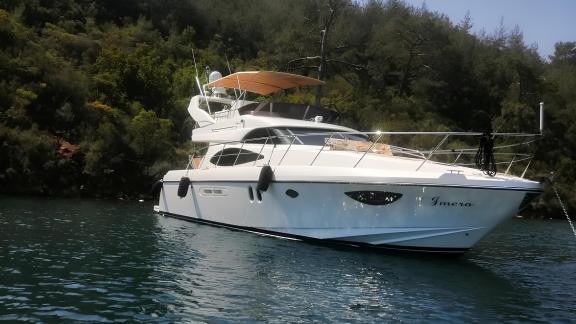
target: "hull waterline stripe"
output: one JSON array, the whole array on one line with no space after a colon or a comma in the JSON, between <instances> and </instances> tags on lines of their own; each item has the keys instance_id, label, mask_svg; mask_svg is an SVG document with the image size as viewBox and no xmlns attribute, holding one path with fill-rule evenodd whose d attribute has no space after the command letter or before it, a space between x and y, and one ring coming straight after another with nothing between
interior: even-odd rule
<instances>
[{"instance_id":1,"label":"hull waterline stripe","mask_svg":"<svg viewBox=\"0 0 576 324\"><path fill-rule=\"evenodd\" d=\"M252 233L260 235L307 242L331 245L336 245L354 247L360 247L374 249L381 249L393 251L412 252L427 252L442 254L461 254L469 250L469 248L432 248L422 247L400 246L385 244L376 245L358 242L352 242L329 239L320 239L303 236L277 232L251 227L239 226L207 220L160 211L158 213L166 216L197 223Z\"/></svg>"},{"instance_id":2,"label":"hull waterline stripe","mask_svg":"<svg viewBox=\"0 0 576 324\"><path fill-rule=\"evenodd\" d=\"M402 183L373 182L369 183L361 182L349 182L319 181L273 181L270 183L282 183L305 184L338 184L361 185L384 185L397 186L420 187L434 187L445 188L468 189L493 190L521 191L528 192L542 193L543 189L512 187L508 188L504 187L490 187L472 186L452 185L430 184ZM241 180L192 180L191 184L214 183L238 183L253 184L257 181ZM180 183L176 180L168 180L163 183Z\"/></svg>"}]
</instances>

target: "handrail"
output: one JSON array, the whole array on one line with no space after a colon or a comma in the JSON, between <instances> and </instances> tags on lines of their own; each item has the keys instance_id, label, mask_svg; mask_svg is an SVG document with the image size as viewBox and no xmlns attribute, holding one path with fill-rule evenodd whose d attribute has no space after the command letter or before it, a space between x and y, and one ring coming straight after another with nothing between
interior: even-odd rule
<instances>
[{"instance_id":1,"label":"handrail","mask_svg":"<svg viewBox=\"0 0 576 324\"><path fill-rule=\"evenodd\" d=\"M226 145L225 143L221 152L220 150L220 154L217 160L216 165L217 166L218 166L221 158L226 147Z\"/></svg>"},{"instance_id":2,"label":"handrail","mask_svg":"<svg viewBox=\"0 0 576 324\"><path fill-rule=\"evenodd\" d=\"M384 135L380 134L376 141L372 142L371 146L366 150L362 156L356 163L353 167L354 168L361 162L366 155L380 139L380 138Z\"/></svg>"},{"instance_id":3,"label":"handrail","mask_svg":"<svg viewBox=\"0 0 576 324\"><path fill-rule=\"evenodd\" d=\"M277 144L273 143L272 150L268 159L268 164L269 166L271 161L275 148L276 150L276 145Z\"/></svg>"},{"instance_id":4,"label":"handrail","mask_svg":"<svg viewBox=\"0 0 576 324\"><path fill-rule=\"evenodd\" d=\"M388 145L393 155L422 160L416 171L418 171L435 156L446 156L453 155L457 157L451 162L442 162L444 158L439 161L435 159L436 163L453 166L474 166L474 163L459 162L465 156L475 155L478 148L439 149L450 137L467 136L479 136L483 134L479 132L349 132L330 131L326 132L314 132L303 134L278 135L244 140L208 144L208 148L219 146L223 149L230 147L240 148L237 153L225 154L220 153L216 165L220 163L221 156L236 155L232 166L236 166L246 145L255 144L261 144L258 155L262 155L265 149L272 145L267 163L281 165L294 146L297 142L309 146L318 146L318 151L308 166L313 166L330 141L336 136L348 140L347 135L379 135L371 144L368 149L358 153L363 153L358 158L353 167L357 167L368 154L378 154L371 151L374 146L385 135L444 136L432 150L421 150L392 145ZM513 158L504 162L496 162L496 164L508 164L505 173L509 172L513 164L524 161L530 160L521 175L525 175L533 157L532 154L511 152L494 152L494 156L504 159L509 155ZM495 146L493 150L503 150L534 143L538 138L534 138L517 143ZM323 146L307 144L303 139L308 136L324 136ZM504 133L494 133L493 136L514 137L532 137L541 136L538 134ZM280 159L272 157L278 142L288 145ZM204 167L205 155L200 165ZM263 139L265 143L254 143ZM256 165L258 159L251 164Z\"/></svg>"},{"instance_id":5,"label":"handrail","mask_svg":"<svg viewBox=\"0 0 576 324\"><path fill-rule=\"evenodd\" d=\"M331 142L331 140L333 136L333 134L331 134L328 140L329 141L324 141L324 143L322 147L318 152L310 164L310 166L312 166L318 157L325 147L330 140Z\"/></svg>"},{"instance_id":6,"label":"handrail","mask_svg":"<svg viewBox=\"0 0 576 324\"><path fill-rule=\"evenodd\" d=\"M296 138L297 137L293 135L292 138L292 140L289 145L281 159L278 164L279 165L281 165L286 155L290 149Z\"/></svg>"},{"instance_id":7,"label":"handrail","mask_svg":"<svg viewBox=\"0 0 576 324\"><path fill-rule=\"evenodd\" d=\"M452 165L456 165L456 163L462 155L463 151L464 150L460 150L459 153L456 158L452 164Z\"/></svg>"},{"instance_id":8,"label":"handrail","mask_svg":"<svg viewBox=\"0 0 576 324\"><path fill-rule=\"evenodd\" d=\"M268 142L269 138L266 138L266 139L265 143L263 143L261 148L258 154L260 155L262 152L265 146ZM253 166L256 164L257 160L255 160L253 164Z\"/></svg>"},{"instance_id":9,"label":"handrail","mask_svg":"<svg viewBox=\"0 0 576 324\"><path fill-rule=\"evenodd\" d=\"M236 164L241 153L243 149L245 142L246 141L243 141L239 151L237 155L236 156L235 160L233 164L233 166L236 165Z\"/></svg>"},{"instance_id":10,"label":"handrail","mask_svg":"<svg viewBox=\"0 0 576 324\"><path fill-rule=\"evenodd\" d=\"M505 174L508 174L510 169L515 161L517 156L518 155L514 154L512 159L509 163L509 164L505 172Z\"/></svg>"},{"instance_id":11,"label":"handrail","mask_svg":"<svg viewBox=\"0 0 576 324\"><path fill-rule=\"evenodd\" d=\"M524 178L525 175L532 161L532 159L531 157L525 168L523 172L520 177L523 178Z\"/></svg>"}]
</instances>

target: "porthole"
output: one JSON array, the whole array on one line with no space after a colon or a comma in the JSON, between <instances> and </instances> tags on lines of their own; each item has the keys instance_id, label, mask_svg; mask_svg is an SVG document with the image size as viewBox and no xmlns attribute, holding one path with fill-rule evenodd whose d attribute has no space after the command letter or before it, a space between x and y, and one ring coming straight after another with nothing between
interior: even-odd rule
<instances>
[{"instance_id":1,"label":"porthole","mask_svg":"<svg viewBox=\"0 0 576 324\"><path fill-rule=\"evenodd\" d=\"M299 193L296 191L292 189L288 189L285 193L286 193L286 195L292 198L295 198L299 196Z\"/></svg>"}]
</instances>

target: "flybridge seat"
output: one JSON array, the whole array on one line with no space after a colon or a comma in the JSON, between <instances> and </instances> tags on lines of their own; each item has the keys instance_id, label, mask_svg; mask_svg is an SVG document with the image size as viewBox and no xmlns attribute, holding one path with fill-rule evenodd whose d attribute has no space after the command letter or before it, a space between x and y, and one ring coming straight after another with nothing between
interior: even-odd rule
<instances>
[{"instance_id":1,"label":"flybridge seat","mask_svg":"<svg viewBox=\"0 0 576 324\"><path fill-rule=\"evenodd\" d=\"M373 153L391 156L393 155L390 145L382 143L376 143L365 141L360 141L348 139L330 138L325 141L327 146L334 150L349 151L364 152L369 151Z\"/></svg>"},{"instance_id":2,"label":"flybridge seat","mask_svg":"<svg viewBox=\"0 0 576 324\"><path fill-rule=\"evenodd\" d=\"M240 115L246 115L248 114L260 116L269 116L303 120L313 120L316 116L321 116L323 122L330 123L334 123L337 119L339 115L337 112L323 108L310 105L286 103L265 102L263 103L252 103L238 109Z\"/></svg>"}]
</instances>

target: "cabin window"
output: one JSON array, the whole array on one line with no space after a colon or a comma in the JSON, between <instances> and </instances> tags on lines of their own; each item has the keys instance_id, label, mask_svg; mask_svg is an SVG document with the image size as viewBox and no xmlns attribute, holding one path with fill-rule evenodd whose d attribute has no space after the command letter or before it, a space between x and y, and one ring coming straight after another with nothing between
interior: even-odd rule
<instances>
[{"instance_id":1,"label":"cabin window","mask_svg":"<svg viewBox=\"0 0 576 324\"><path fill-rule=\"evenodd\" d=\"M368 139L366 135L358 134L348 134L333 130L327 129L299 128L279 128L277 129L273 129L273 132L284 137L289 143L294 138L293 144L323 146L328 138L341 139L345 139L359 141L367 141Z\"/></svg>"},{"instance_id":2,"label":"cabin window","mask_svg":"<svg viewBox=\"0 0 576 324\"><path fill-rule=\"evenodd\" d=\"M244 139L247 144L281 144L281 140L275 134L270 132L270 129L266 128L260 128L252 131L247 134Z\"/></svg>"},{"instance_id":3,"label":"cabin window","mask_svg":"<svg viewBox=\"0 0 576 324\"><path fill-rule=\"evenodd\" d=\"M220 166L231 166L256 161L264 158L264 156L260 154L248 150L236 148L227 148L223 150L216 153L210 160L211 163Z\"/></svg>"},{"instance_id":4,"label":"cabin window","mask_svg":"<svg viewBox=\"0 0 576 324\"><path fill-rule=\"evenodd\" d=\"M226 109L230 109L230 105L229 104L211 101L208 101L208 104L207 103L205 99L200 99L199 104L200 108L208 112L208 105L209 104L210 109L210 113L213 113L221 111Z\"/></svg>"},{"instance_id":5,"label":"cabin window","mask_svg":"<svg viewBox=\"0 0 576 324\"><path fill-rule=\"evenodd\" d=\"M319 128L293 128L284 127L280 128L264 128L256 129L248 133L244 138L247 144L283 144L304 145L313 145L320 146L324 145L326 140L330 138L339 139L344 139L358 141L368 141L368 136L361 134L347 134L338 130L334 130Z\"/></svg>"}]
</instances>

